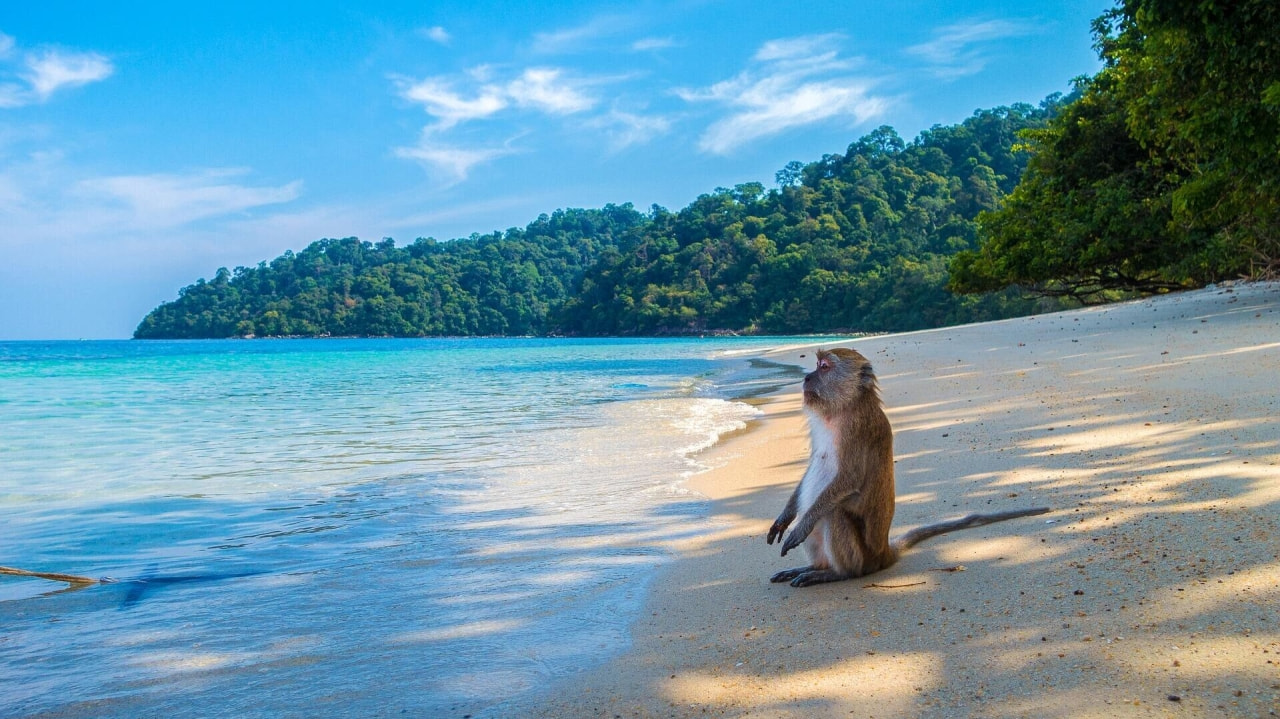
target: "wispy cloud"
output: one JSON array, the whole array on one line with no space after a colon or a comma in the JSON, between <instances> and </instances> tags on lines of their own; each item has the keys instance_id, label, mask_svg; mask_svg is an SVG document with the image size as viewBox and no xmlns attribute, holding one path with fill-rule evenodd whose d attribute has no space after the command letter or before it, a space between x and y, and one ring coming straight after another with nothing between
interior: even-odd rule
<instances>
[{"instance_id":1,"label":"wispy cloud","mask_svg":"<svg viewBox=\"0 0 1280 719\"><path fill-rule=\"evenodd\" d=\"M544 54L562 54L580 51L588 48L601 39L611 37L632 30L637 22L632 18L624 15L610 14L595 17L579 25L548 32L534 34L532 48L535 53Z\"/></svg>"},{"instance_id":2,"label":"wispy cloud","mask_svg":"<svg viewBox=\"0 0 1280 719\"><path fill-rule=\"evenodd\" d=\"M515 153L515 139L549 129L571 132L593 131L587 136L605 140L613 152L647 141L670 130L671 120L664 116L640 114L609 107L606 88L635 79L635 74L603 76L572 69L562 62L547 62L524 66L500 62L423 78L392 77L400 97L424 109L431 120L423 126L415 143L391 148L394 156L419 163L451 185L467 180L476 168ZM564 54L599 48L606 39L611 50L654 50L675 45L670 38L647 38L631 44L620 38L635 31L637 19L623 14L601 14L578 25L534 34L530 48L534 54Z\"/></svg>"},{"instance_id":3,"label":"wispy cloud","mask_svg":"<svg viewBox=\"0 0 1280 719\"><path fill-rule=\"evenodd\" d=\"M495 85L482 85L467 97L454 89L455 83L447 78L432 77L411 83L401 81L402 87L400 94L405 99L422 105L427 113L437 119L436 129L443 130L466 121L488 117L508 107L508 99L503 89Z\"/></svg>"},{"instance_id":4,"label":"wispy cloud","mask_svg":"<svg viewBox=\"0 0 1280 719\"><path fill-rule=\"evenodd\" d=\"M251 170L221 168L150 174L90 174L56 150L42 150L25 154L0 167L0 225L8 230L0 235L0 249L7 253L54 252L54 246L109 256L127 246L145 245L149 251L157 251L180 238L218 231L228 222L254 220L290 205L303 194L301 180L277 185L250 181ZM223 244L236 241L223 236Z\"/></svg>"},{"instance_id":5,"label":"wispy cloud","mask_svg":"<svg viewBox=\"0 0 1280 719\"><path fill-rule=\"evenodd\" d=\"M449 45L452 41L452 36L443 26L434 26L432 27L419 29L418 33L423 37L441 45Z\"/></svg>"},{"instance_id":6,"label":"wispy cloud","mask_svg":"<svg viewBox=\"0 0 1280 719\"><path fill-rule=\"evenodd\" d=\"M863 123L883 113L888 108L888 100L872 94L873 80L853 73L859 62L839 56L840 35L826 34L775 40L765 43L755 54L749 67L734 77L703 89L681 89L676 94L690 103L716 103L729 109L728 114L710 125L699 140L700 150L716 154L727 154L743 144L798 128L839 119Z\"/></svg>"},{"instance_id":7,"label":"wispy cloud","mask_svg":"<svg viewBox=\"0 0 1280 719\"><path fill-rule=\"evenodd\" d=\"M827 65L837 62L839 45L843 38L840 34L829 33L824 34L778 39L765 42L757 51L753 57L756 61L765 62L796 63L811 65ZM844 61L839 63L839 67L848 67L851 63Z\"/></svg>"},{"instance_id":8,"label":"wispy cloud","mask_svg":"<svg viewBox=\"0 0 1280 719\"><path fill-rule=\"evenodd\" d=\"M511 81L506 87L506 94L520 107L532 108L556 115L572 114L590 109L596 104L596 99L584 93L584 84L566 79L562 70L553 68L531 68L524 71L521 76Z\"/></svg>"},{"instance_id":9,"label":"wispy cloud","mask_svg":"<svg viewBox=\"0 0 1280 719\"><path fill-rule=\"evenodd\" d=\"M1037 31L1034 26L1027 22L1004 20L988 20L958 23L935 29L933 40L906 48L907 52L924 60L936 76L947 79L975 74L983 70L989 59L984 50L984 45L1001 39L1028 35Z\"/></svg>"},{"instance_id":10,"label":"wispy cloud","mask_svg":"<svg viewBox=\"0 0 1280 719\"><path fill-rule=\"evenodd\" d=\"M553 116L575 115L593 109L599 101L589 90L594 81L570 76L561 68L541 67L528 68L505 79L496 79L497 70L488 66L482 66L465 73L465 77L432 77L417 81L399 80L401 97L421 106L435 121L423 128L416 145L394 148L395 156L416 161L438 172L449 185L466 180L472 168L515 153L510 139L501 147L466 147L446 139L459 124L489 119L505 111L521 111Z\"/></svg>"},{"instance_id":11,"label":"wispy cloud","mask_svg":"<svg viewBox=\"0 0 1280 719\"><path fill-rule=\"evenodd\" d=\"M278 255L283 244L331 236L347 227L330 216L305 226L287 227L273 218L299 214L300 182L273 184L255 180L247 169L211 169L145 174L94 174L55 148L12 154L0 167L0 250L8 260L0 269L0 305L14 311L0 314L0 337L124 337L151 307L174 296L178 288L220 267L251 263ZM377 228L377 223L368 223L356 229Z\"/></svg>"},{"instance_id":12,"label":"wispy cloud","mask_svg":"<svg viewBox=\"0 0 1280 719\"><path fill-rule=\"evenodd\" d=\"M13 108L46 102L58 91L104 80L114 73L115 67L108 58L98 53L48 48L33 52L19 53L13 37L0 33L0 77L7 75L14 79L0 83L0 108Z\"/></svg>"},{"instance_id":13,"label":"wispy cloud","mask_svg":"<svg viewBox=\"0 0 1280 719\"><path fill-rule=\"evenodd\" d=\"M668 117L656 115L642 115L624 111L614 108L607 113L590 119L585 123L587 127L603 132L609 139L610 149L616 152L632 146L646 143L670 130L672 122Z\"/></svg>"},{"instance_id":14,"label":"wispy cloud","mask_svg":"<svg viewBox=\"0 0 1280 719\"><path fill-rule=\"evenodd\" d=\"M20 107L25 105L30 104L30 97L21 86L11 83L0 83L0 109Z\"/></svg>"},{"instance_id":15,"label":"wispy cloud","mask_svg":"<svg viewBox=\"0 0 1280 719\"><path fill-rule=\"evenodd\" d=\"M440 140L436 131L431 127L424 129L418 143L413 146L395 148L394 152L397 157L416 161L440 174L447 185L455 184L466 180L473 167L486 163L515 152L509 144L500 148L469 148L449 145Z\"/></svg>"},{"instance_id":16,"label":"wispy cloud","mask_svg":"<svg viewBox=\"0 0 1280 719\"><path fill-rule=\"evenodd\" d=\"M29 83L39 100L43 101L62 88L79 86L106 79L114 72L114 66L107 58L96 53L69 53L53 50L47 50L40 53L29 55L27 61L28 72L22 75Z\"/></svg>"},{"instance_id":17,"label":"wispy cloud","mask_svg":"<svg viewBox=\"0 0 1280 719\"><path fill-rule=\"evenodd\" d=\"M631 45L631 49L638 52L653 51L676 47L678 44L674 38L668 37L647 37L634 41Z\"/></svg>"},{"instance_id":18,"label":"wispy cloud","mask_svg":"<svg viewBox=\"0 0 1280 719\"><path fill-rule=\"evenodd\" d=\"M415 82L399 79L402 97L423 106L424 110L437 120L432 130L444 131L466 121L484 119L512 106L557 115L571 114L591 109L598 101L587 92L589 82L567 76L563 69L543 67L525 69L521 74L504 82L491 81L492 68L480 67L469 73L470 79L479 81L478 85L466 91L458 91L459 78L431 77Z\"/></svg>"},{"instance_id":19,"label":"wispy cloud","mask_svg":"<svg viewBox=\"0 0 1280 719\"><path fill-rule=\"evenodd\" d=\"M182 226L202 219L239 214L251 209L290 202L300 196L302 183L295 181L279 186L250 186L234 181L248 173L247 169L211 169L183 174L120 175L82 180L75 185L74 192L86 200L124 208L127 225L140 228L161 228Z\"/></svg>"}]
</instances>

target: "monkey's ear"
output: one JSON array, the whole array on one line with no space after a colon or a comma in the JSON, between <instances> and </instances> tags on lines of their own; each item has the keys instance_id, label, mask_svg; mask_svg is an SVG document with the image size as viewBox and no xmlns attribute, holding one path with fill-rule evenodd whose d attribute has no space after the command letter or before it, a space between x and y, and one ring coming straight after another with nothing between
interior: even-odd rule
<instances>
[{"instance_id":1,"label":"monkey's ear","mask_svg":"<svg viewBox=\"0 0 1280 719\"><path fill-rule=\"evenodd\" d=\"M872 366L869 362L863 364L860 369L859 376L859 385L865 389L872 389L876 387L876 377Z\"/></svg>"}]
</instances>

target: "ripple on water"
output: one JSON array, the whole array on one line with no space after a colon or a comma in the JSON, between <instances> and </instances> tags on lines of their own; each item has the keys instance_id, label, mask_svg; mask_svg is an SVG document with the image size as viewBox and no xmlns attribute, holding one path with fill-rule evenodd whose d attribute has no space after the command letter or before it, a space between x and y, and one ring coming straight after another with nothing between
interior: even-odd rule
<instances>
[{"instance_id":1,"label":"ripple on water","mask_svg":"<svg viewBox=\"0 0 1280 719\"><path fill-rule=\"evenodd\" d=\"M703 531L704 502L678 490L682 479L701 469L698 452L751 418L754 409L725 399L738 388L791 379L776 370L711 359L722 350L768 346L768 340L356 340L177 343L0 343L0 506L0 564L117 577L119 583L45 596L58 588L37 580L0 578L0 715L56 711L69 716L138 716L216 706L226 716L278 716L308 702L345 713L476 711L621 650L651 574L670 539Z\"/></svg>"}]
</instances>

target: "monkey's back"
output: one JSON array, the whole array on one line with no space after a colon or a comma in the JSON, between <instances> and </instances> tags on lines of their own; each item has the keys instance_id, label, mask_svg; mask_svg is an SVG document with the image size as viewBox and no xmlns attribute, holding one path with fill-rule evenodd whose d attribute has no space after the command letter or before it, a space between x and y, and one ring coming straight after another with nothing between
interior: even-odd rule
<instances>
[{"instance_id":1,"label":"monkey's back","mask_svg":"<svg viewBox=\"0 0 1280 719\"><path fill-rule=\"evenodd\" d=\"M841 428L838 480L857 490L837 514L834 530L832 550L848 555L840 558L841 564L856 567L855 574L865 574L880 570L896 561L896 554L888 539L894 514L895 490L892 429L875 391L865 392L849 413L845 414Z\"/></svg>"}]
</instances>

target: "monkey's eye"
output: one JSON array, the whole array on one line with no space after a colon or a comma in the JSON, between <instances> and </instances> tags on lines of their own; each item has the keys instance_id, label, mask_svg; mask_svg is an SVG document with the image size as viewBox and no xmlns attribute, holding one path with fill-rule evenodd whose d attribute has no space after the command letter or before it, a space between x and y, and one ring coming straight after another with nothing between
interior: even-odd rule
<instances>
[{"instance_id":1,"label":"monkey's eye","mask_svg":"<svg viewBox=\"0 0 1280 719\"><path fill-rule=\"evenodd\" d=\"M819 370L825 370L830 369L831 363L826 359L820 359L817 366Z\"/></svg>"}]
</instances>

